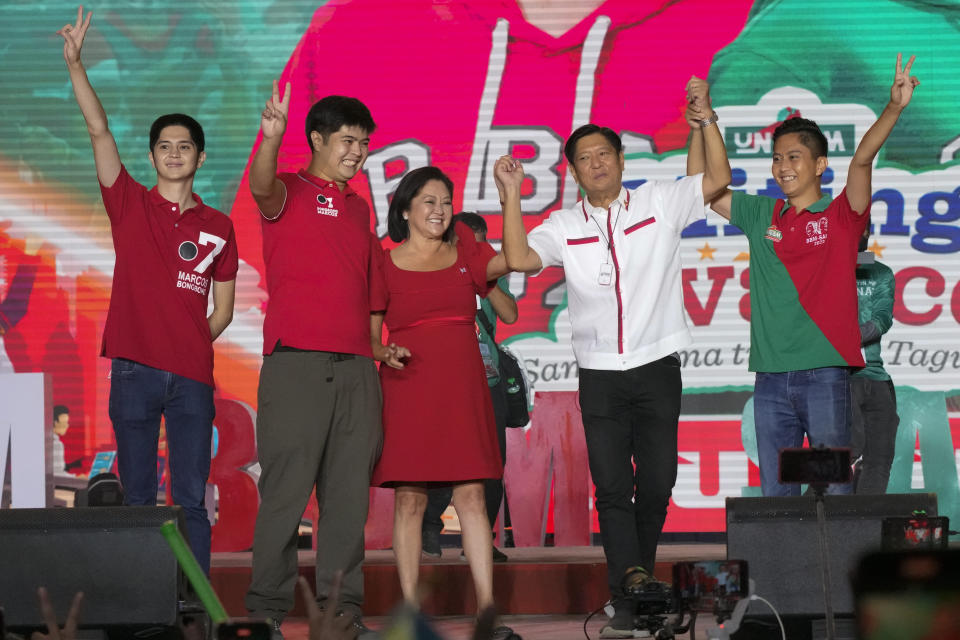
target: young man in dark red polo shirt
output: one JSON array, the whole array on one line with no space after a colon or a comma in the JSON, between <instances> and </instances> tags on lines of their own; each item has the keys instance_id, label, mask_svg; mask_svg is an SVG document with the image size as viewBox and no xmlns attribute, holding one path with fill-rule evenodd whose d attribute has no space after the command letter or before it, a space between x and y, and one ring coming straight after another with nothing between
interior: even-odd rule
<instances>
[{"instance_id":1,"label":"young man in dark red polo shirt","mask_svg":"<svg viewBox=\"0 0 960 640\"><path fill-rule=\"evenodd\" d=\"M379 240L371 231L369 205L346 183L362 168L375 124L368 110L358 99L331 95L315 103L306 116L306 135L312 154L308 167L296 173L277 173L278 153L287 122L290 84L281 101L276 83L261 119L261 139L249 171L250 190L260 209L269 300L264 325L264 357L258 391L257 444L261 473L259 484L261 502L256 523L253 552L253 574L245 605L252 614L273 619L279 637L279 623L293 604L297 565L297 529L314 486L318 504L316 591L322 605L329 596L336 571L344 571L341 607L362 637L368 631L362 624L364 535L370 476L382 442L380 389L370 341L370 313L386 309Z\"/></svg>"},{"instance_id":2,"label":"young man in dark red polo shirt","mask_svg":"<svg viewBox=\"0 0 960 640\"><path fill-rule=\"evenodd\" d=\"M157 496L157 453L161 414L165 419L173 501L184 509L191 548L202 567L209 571L210 525L203 500L210 466L213 416L213 342L232 320L235 280L238 262L232 222L227 216L205 205L192 190L194 175L205 159L203 131L194 119L179 113L159 117L150 129L150 160L157 172L157 185L149 190L134 180L123 166L103 108L81 62L81 48L93 13L84 18L81 6L74 25L65 25L58 33L64 38L64 55L75 94L90 135L98 179L111 226L116 256L111 297L100 355L112 358L109 411L117 443L119 473L128 505L155 505ZM208 295L212 289L214 311L207 317Z\"/></svg>"},{"instance_id":3,"label":"young man in dark red polo shirt","mask_svg":"<svg viewBox=\"0 0 960 640\"><path fill-rule=\"evenodd\" d=\"M779 483L778 456L781 448L802 446L804 435L812 446L843 447L850 445L850 369L864 367L859 329L855 272L859 240L868 223L872 194L872 164L920 82L910 75L913 57L904 66L898 53L890 100L879 117L863 136L849 164L845 189L833 200L821 192L821 176L827 168L827 140L815 122L801 118L786 119L773 133L772 174L786 199L777 199L727 190L711 202L712 209L745 232L750 248L751 347L748 367L755 372L754 410L762 493L766 496L800 495L800 485ZM698 171L703 162L703 141L694 131L688 157L688 173ZM851 484L833 484L828 493L851 493Z\"/></svg>"}]
</instances>

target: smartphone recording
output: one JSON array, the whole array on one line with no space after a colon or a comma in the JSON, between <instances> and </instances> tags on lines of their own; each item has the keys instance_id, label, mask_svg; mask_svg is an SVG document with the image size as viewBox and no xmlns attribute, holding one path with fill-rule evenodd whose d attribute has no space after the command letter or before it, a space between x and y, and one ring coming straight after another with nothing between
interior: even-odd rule
<instances>
[{"instance_id":1,"label":"smartphone recording","mask_svg":"<svg viewBox=\"0 0 960 640\"><path fill-rule=\"evenodd\" d=\"M679 562L674 565L673 586L675 599L688 609L696 611L720 613L732 611L737 602L748 595L748 583L747 562L740 560Z\"/></svg>"}]
</instances>

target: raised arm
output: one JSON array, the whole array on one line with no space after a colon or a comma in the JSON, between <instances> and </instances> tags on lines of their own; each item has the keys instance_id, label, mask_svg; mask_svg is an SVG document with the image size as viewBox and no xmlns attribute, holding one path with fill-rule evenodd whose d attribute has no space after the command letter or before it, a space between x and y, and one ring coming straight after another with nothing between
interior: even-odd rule
<instances>
[{"instance_id":1,"label":"raised arm","mask_svg":"<svg viewBox=\"0 0 960 640\"><path fill-rule=\"evenodd\" d=\"M271 98L267 102L261 118L262 138L252 161L249 172L249 184L251 192L260 210L265 217L272 219L280 214L285 198L285 186L277 177L277 159L287 122L291 89L290 83L286 83L283 98L280 98L278 82L274 80Z\"/></svg>"},{"instance_id":2,"label":"raised arm","mask_svg":"<svg viewBox=\"0 0 960 640\"><path fill-rule=\"evenodd\" d=\"M491 259L487 266L487 272L486 277L488 281L496 280L505 275L511 271L507 265L505 256L502 251Z\"/></svg>"},{"instance_id":3,"label":"raised arm","mask_svg":"<svg viewBox=\"0 0 960 640\"><path fill-rule=\"evenodd\" d=\"M898 53L896 62L895 75L890 94L890 100L877 120L866 133L858 146L849 166L846 188L846 195L852 209L861 215L866 211L872 199L872 165L875 157L893 129L903 110L911 100L914 88L920 84L918 79L909 75L915 56L911 56L905 68L902 67L902 54Z\"/></svg>"},{"instance_id":4,"label":"raised arm","mask_svg":"<svg viewBox=\"0 0 960 640\"><path fill-rule=\"evenodd\" d=\"M111 187L115 182L121 170L121 162L115 140L108 127L107 116L100 101L89 80L81 59L81 51L84 39L92 19L92 11L83 18L83 7L79 6L75 24L67 24L56 32L64 39L63 54L69 73L75 96L87 126L91 141L98 179L106 187Z\"/></svg>"},{"instance_id":5,"label":"raised arm","mask_svg":"<svg viewBox=\"0 0 960 640\"><path fill-rule=\"evenodd\" d=\"M221 282L213 279L212 286L213 311L208 318L208 323L211 335L211 339L215 341L230 323L233 317L236 279Z\"/></svg>"},{"instance_id":6,"label":"raised arm","mask_svg":"<svg viewBox=\"0 0 960 640\"><path fill-rule=\"evenodd\" d=\"M705 135L703 121L713 118L713 108L706 112L703 106L703 93L698 90L698 83L704 82L694 75L687 84L687 111L685 116L690 127L690 137L688 141L687 156L687 176L693 176L703 172L704 176L703 194L704 204L710 204L710 208L728 220L730 219L730 202L732 198L730 190L725 187L708 201L706 178L706 161ZM727 178L728 184L730 179L730 163L727 162ZM708 128L718 129L715 123ZM726 161L726 151L724 147L724 158Z\"/></svg>"},{"instance_id":7,"label":"raised arm","mask_svg":"<svg viewBox=\"0 0 960 640\"><path fill-rule=\"evenodd\" d=\"M691 128L687 158L687 175L703 174L702 190L705 204L711 204L712 208L725 218L729 219L730 192L727 188L731 179L731 172L724 142L717 125L709 93L709 84L693 75L687 85L687 94L688 106L685 116Z\"/></svg>"},{"instance_id":8,"label":"raised arm","mask_svg":"<svg viewBox=\"0 0 960 640\"><path fill-rule=\"evenodd\" d=\"M512 271L535 272L542 269L541 257L528 246L526 232L523 224L520 204L521 198L521 187L524 177L523 169L519 161L508 155L497 159L494 168L494 175L501 201L503 216L503 231L502 252L507 268ZM492 265L497 259L491 261Z\"/></svg>"}]
</instances>

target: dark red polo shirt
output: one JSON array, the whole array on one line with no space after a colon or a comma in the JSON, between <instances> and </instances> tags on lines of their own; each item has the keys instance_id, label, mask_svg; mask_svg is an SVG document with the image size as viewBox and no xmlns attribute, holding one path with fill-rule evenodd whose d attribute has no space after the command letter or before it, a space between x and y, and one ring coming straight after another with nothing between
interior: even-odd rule
<instances>
[{"instance_id":1,"label":"dark red polo shirt","mask_svg":"<svg viewBox=\"0 0 960 640\"><path fill-rule=\"evenodd\" d=\"M368 204L348 185L342 192L335 184L302 171L295 173L282 173L277 176L286 185L286 198L279 216L273 219L262 218L263 246L269 299L264 324L264 355L271 354L278 342L293 348L357 354L372 357L370 342L370 312L386 308L386 291L381 268L383 257L378 239L370 230L370 214Z\"/></svg>"},{"instance_id":2,"label":"dark red polo shirt","mask_svg":"<svg viewBox=\"0 0 960 640\"><path fill-rule=\"evenodd\" d=\"M102 344L101 356L124 358L208 384L213 386L213 347L207 318L208 298L213 280L228 281L235 279L238 267L238 257L232 222L228 216L203 204L196 194L192 196L197 205L181 213L179 205L164 199L155 188L149 190L134 180L123 166L115 183L110 188L100 185L105 207L110 220L116 257L111 297Z\"/></svg>"}]
</instances>

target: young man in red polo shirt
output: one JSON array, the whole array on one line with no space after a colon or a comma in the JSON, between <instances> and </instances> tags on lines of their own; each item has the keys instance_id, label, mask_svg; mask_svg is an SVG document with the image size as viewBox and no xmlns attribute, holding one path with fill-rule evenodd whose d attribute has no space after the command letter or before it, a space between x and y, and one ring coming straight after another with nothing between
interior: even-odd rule
<instances>
[{"instance_id":1,"label":"young man in red polo shirt","mask_svg":"<svg viewBox=\"0 0 960 640\"><path fill-rule=\"evenodd\" d=\"M211 458L213 412L213 342L231 321L238 261L232 223L228 216L205 205L192 190L194 175L205 159L203 131L194 119L179 113L159 117L150 128L150 160L157 173L157 186L149 190L134 180L124 168L104 110L88 78L79 54L93 14L85 16L80 6L75 24L66 24L58 33L64 38L64 55L76 98L88 128L105 208L110 220L116 256L111 297L100 355L112 358L109 409L117 444L119 473L128 505L155 505L157 496L157 453L161 414L165 419L173 501L184 509L191 548L202 567L209 572L210 526L204 499ZM213 292L213 313L207 317L208 295Z\"/></svg>"},{"instance_id":2,"label":"young man in red polo shirt","mask_svg":"<svg viewBox=\"0 0 960 640\"><path fill-rule=\"evenodd\" d=\"M328 96L315 103L306 117L306 137L312 153L308 167L296 173L278 172L278 152L286 128L290 97L289 82L282 100L275 82L272 96L262 114L260 142L249 170L250 189L262 215L263 250L269 299L264 326L264 356L258 391L257 448L261 471L259 486L261 502L257 517L253 550L253 574L245 605L253 615L272 618L279 638L279 624L292 606L297 569L297 529L314 486L318 503L316 597L323 605L330 595L336 571L343 570L341 607L361 636L369 632L362 624L364 535L370 478L382 441L380 388L370 340L371 313L387 307L379 241L372 232L369 205L346 183L359 172L368 154L369 138L376 126L366 106L354 97Z\"/></svg>"},{"instance_id":3,"label":"young man in red polo shirt","mask_svg":"<svg viewBox=\"0 0 960 640\"><path fill-rule=\"evenodd\" d=\"M872 195L872 164L920 82L910 74L913 58L903 67L899 53L889 103L861 140L851 160L844 190L833 200L821 192L821 176L827 167L827 140L815 122L801 118L786 119L773 133L772 174L786 199L777 199L727 190L711 202L712 209L745 232L750 246L751 347L748 367L756 373L754 409L762 493L766 496L799 495L800 485L779 483L778 469L780 448L801 446L805 435L812 446L843 447L850 445L850 368L863 368L855 273L859 241L868 222ZM688 175L699 171L703 164L703 138L694 130L688 157ZM831 485L828 493L850 493L852 485Z\"/></svg>"}]
</instances>

